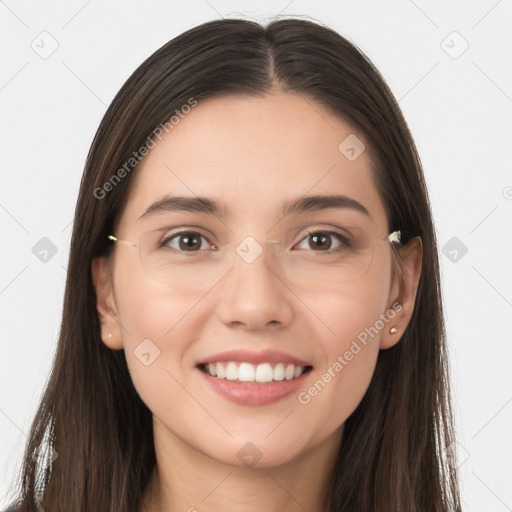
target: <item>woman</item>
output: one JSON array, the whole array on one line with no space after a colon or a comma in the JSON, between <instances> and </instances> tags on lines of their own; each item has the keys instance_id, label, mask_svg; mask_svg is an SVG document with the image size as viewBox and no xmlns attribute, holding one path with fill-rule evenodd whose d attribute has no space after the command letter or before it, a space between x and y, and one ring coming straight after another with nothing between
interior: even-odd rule
<instances>
[{"instance_id":1,"label":"woman","mask_svg":"<svg viewBox=\"0 0 512 512\"><path fill-rule=\"evenodd\" d=\"M104 116L89 153L76 209L61 333L52 373L30 432L16 510L63 510L169 511L180 510L437 511L460 510L454 451L436 240L420 161L401 111L380 74L355 46L327 27L306 20L282 19L263 26L251 21L228 19L203 24L176 37L148 58L125 83Z\"/></svg>"}]
</instances>

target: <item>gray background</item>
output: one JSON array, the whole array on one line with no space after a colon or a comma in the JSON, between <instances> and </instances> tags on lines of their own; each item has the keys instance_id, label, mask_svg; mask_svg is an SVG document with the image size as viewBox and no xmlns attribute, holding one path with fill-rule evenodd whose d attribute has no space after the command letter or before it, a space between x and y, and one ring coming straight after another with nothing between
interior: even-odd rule
<instances>
[{"instance_id":1,"label":"gray background","mask_svg":"<svg viewBox=\"0 0 512 512\"><path fill-rule=\"evenodd\" d=\"M511 0L459 1L277 1L191 0L184 5L155 1L0 1L0 35L1 59L0 90L2 155L0 197L0 334L2 353L0 360L0 497L4 496L19 466L23 445L51 365L58 337L73 212L86 155L105 108L134 69L155 50L176 35L206 20L235 16L259 20L276 15L306 15L325 22L358 44L378 66L399 101L422 156L440 243L447 320L465 510L475 512L512 511L512 379L511 375L512 263L511 221L512 217L512 66L512 4Z\"/></svg>"}]
</instances>

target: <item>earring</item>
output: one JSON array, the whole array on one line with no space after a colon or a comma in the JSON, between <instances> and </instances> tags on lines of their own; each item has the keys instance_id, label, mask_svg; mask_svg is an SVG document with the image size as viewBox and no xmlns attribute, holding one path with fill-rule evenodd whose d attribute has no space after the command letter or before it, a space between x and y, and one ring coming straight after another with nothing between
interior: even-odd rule
<instances>
[{"instance_id":1,"label":"earring","mask_svg":"<svg viewBox=\"0 0 512 512\"><path fill-rule=\"evenodd\" d=\"M112 337L112 334L109 329L109 334L106 336L108 340L109 339ZM108 320L108 319L106 315L104 315L105 321L107 324Z\"/></svg>"},{"instance_id":2,"label":"earring","mask_svg":"<svg viewBox=\"0 0 512 512\"><path fill-rule=\"evenodd\" d=\"M394 334L398 332L398 330L396 326L393 326L389 331L390 334Z\"/></svg>"}]
</instances>

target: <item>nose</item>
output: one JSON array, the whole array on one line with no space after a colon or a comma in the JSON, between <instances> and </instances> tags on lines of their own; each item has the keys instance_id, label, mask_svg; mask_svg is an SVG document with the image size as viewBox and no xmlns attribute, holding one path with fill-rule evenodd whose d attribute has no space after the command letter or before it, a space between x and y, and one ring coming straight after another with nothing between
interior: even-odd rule
<instances>
[{"instance_id":1,"label":"nose","mask_svg":"<svg viewBox=\"0 0 512 512\"><path fill-rule=\"evenodd\" d=\"M258 244L263 250L255 259L244 257L244 248L240 246L234 261L234 265L222 283L217 311L220 318L224 324L233 327L237 326L249 330L256 330L270 327L276 329L284 327L291 322L293 315L293 293L283 280L278 276L273 264L272 247L267 242L265 246ZM254 244L250 249L254 251Z\"/></svg>"}]
</instances>

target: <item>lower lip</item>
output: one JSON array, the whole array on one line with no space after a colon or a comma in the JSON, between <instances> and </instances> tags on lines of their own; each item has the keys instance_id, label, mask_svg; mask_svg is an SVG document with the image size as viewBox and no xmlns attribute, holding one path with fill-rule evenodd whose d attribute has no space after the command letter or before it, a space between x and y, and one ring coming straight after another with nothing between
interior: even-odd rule
<instances>
[{"instance_id":1,"label":"lower lip","mask_svg":"<svg viewBox=\"0 0 512 512\"><path fill-rule=\"evenodd\" d=\"M311 370L304 373L299 377L291 380L275 381L263 384L254 382L240 383L224 379L219 379L208 374L197 368L197 370L213 388L218 393L225 398L240 405L258 406L272 404L290 395L298 390L304 382Z\"/></svg>"}]
</instances>

